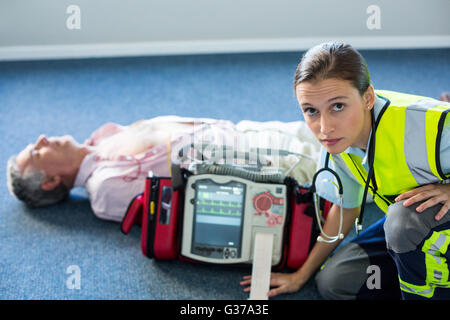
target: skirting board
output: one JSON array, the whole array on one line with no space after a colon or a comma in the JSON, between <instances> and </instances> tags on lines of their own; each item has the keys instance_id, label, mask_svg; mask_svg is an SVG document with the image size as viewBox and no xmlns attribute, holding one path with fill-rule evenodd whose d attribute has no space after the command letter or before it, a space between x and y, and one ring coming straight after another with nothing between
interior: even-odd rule
<instances>
[{"instance_id":1,"label":"skirting board","mask_svg":"<svg viewBox=\"0 0 450 320\"><path fill-rule=\"evenodd\" d=\"M108 57L158 56L171 55L207 54L274 52L283 52L304 51L317 44L327 41L337 40L347 42L358 50L373 49L414 49L437 48L450 48L450 35L440 36L385 36L326 38L295 38L273 39L246 39L203 41L144 42L122 43L106 43L63 45L40 45L0 47L0 61L60 59L99 58Z\"/></svg>"}]
</instances>

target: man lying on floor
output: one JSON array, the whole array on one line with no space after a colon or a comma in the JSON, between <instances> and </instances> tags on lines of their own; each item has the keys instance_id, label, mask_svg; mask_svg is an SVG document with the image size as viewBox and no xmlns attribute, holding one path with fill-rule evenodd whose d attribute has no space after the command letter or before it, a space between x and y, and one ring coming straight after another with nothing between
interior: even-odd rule
<instances>
[{"instance_id":1,"label":"man lying on floor","mask_svg":"<svg viewBox=\"0 0 450 320\"><path fill-rule=\"evenodd\" d=\"M7 174L8 188L13 195L30 207L40 207L55 204L67 198L73 187L84 187L88 194L93 212L98 218L120 222L132 198L143 191L145 178L150 170L159 176L170 176L171 160L187 142L235 145L238 139L241 144L254 147L254 141L258 141L258 147L282 149L304 154L317 159L319 147L303 122L264 122L242 121L236 125L229 121L221 120L185 118L174 116L164 116L146 120L138 121L128 126L109 123L99 128L81 145L72 136L48 137L40 135L35 144L30 144L18 154L11 157L7 165ZM293 170L293 175L301 184L311 181L316 167L315 161L307 160ZM288 169L299 160L297 156L278 161L280 166Z\"/></svg>"}]
</instances>

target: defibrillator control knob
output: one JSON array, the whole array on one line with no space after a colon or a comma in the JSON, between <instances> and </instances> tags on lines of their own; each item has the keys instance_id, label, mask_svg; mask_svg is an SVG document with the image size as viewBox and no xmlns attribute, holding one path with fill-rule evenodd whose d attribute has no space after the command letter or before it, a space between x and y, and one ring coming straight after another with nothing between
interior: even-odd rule
<instances>
[{"instance_id":1,"label":"defibrillator control knob","mask_svg":"<svg viewBox=\"0 0 450 320\"><path fill-rule=\"evenodd\" d=\"M235 248L225 248L224 251L224 255L222 256L226 259L232 258L236 258L237 256L237 249Z\"/></svg>"},{"instance_id":2,"label":"defibrillator control knob","mask_svg":"<svg viewBox=\"0 0 450 320\"><path fill-rule=\"evenodd\" d=\"M225 248L224 251L224 258L227 259L229 258L230 254L229 248Z\"/></svg>"}]
</instances>

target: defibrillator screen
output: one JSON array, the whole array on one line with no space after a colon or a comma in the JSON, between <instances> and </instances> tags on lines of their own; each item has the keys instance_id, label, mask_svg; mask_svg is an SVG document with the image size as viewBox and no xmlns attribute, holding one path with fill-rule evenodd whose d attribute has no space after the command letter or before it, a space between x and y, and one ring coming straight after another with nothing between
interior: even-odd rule
<instances>
[{"instance_id":1,"label":"defibrillator screen","mask_svg":"<svg viewBox=\"0 0 450 320\"><path fill-rule=\"evenodd\" d=\"M210 179L206 179L196 181L195 186L194 211L194 220L191 252L197 254L214 258L240 258L242 231L245 191L245 184L236 181L232 181L225 184L220 184L215 182Z\"/></svg>"}]
</instances>

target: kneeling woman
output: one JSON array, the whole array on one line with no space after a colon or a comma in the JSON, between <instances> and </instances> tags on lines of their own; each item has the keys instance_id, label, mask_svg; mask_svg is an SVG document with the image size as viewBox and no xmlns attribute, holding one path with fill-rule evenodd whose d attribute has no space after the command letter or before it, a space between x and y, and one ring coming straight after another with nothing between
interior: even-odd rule
<instances>
[{"instance_id":1,"label":"kneeling woman","mask_svg":"<svg viewBox=\"0 0 450 320\"><path fill-rule=\"evenodd\" d=\"M365 60L355 49L348 45L340 43L325 43L310 49L303 57L296 70L294 88L307 125L322 145L322 155L318 169L327 166L338 174L343 184L343 233L347 234L363 211L367 192L372 193L376 204L386 213L386 217L366 230L352 241L341 248L325 263L316 277L317 287L325 299L347 299L402 298L407 299L450 298L449 260L450 228L450 184L445 184L450 176L450 104L429 98L389 91L374 91ZM290 274L273 273L271 279L272 288L268 296L299 290L322 264L337 246L339 242L329 243L317 242L304 265L297 272ZM338 231L340 208L333 183L318 183L316 188L318 194L334 203L323 228L324 234L335 235ZM381 278L373 282L367 280L376 269ZM325 173L318 181L333 180L333 175ZM242 284L251 282L248 277Z\"/></svg>"}]
</instances>

